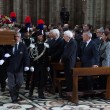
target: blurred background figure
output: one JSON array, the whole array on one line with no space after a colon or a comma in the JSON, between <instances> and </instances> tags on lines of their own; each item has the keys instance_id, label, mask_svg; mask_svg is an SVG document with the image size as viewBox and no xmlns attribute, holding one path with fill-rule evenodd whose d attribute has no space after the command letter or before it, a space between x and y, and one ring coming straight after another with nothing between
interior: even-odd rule
<instances>
[{"instance_id":1,"label":"blurred background figure","mask_svg":"<svg viewBox=\"0 0 110 110\"><path fill-rule=\"evenodd\" d=\"M68 23L70 14L69 13L65 7L62 7L60 14L60 17L62 24L67 24Z\"/></svg>"}]
</instances>

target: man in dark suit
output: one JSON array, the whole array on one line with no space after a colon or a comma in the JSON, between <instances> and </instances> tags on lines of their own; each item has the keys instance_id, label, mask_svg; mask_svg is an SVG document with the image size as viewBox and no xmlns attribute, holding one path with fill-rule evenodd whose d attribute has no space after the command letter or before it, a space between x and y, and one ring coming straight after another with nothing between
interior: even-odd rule
<instances>
[{"instance_id":1,"label":"man in dark suit","mask_svg":"<svg viewBox=\"0 0 110 110\"><path fill-rule=\"evenodd\" d=\"M59 62L61 57L62 51L63 53L64 45L64 40L60 37L60 33L58 29L54 29L52 30L51 31L52 36L53 40L52 38L51 43L49 50L49 54L51 59L51 62Z\"/></svg>"},{"instance_id":2,"label":"man in dark suit","mask_svg":"<svg viewBox=\"0 0 110 110\"><path fill-rule=\"evenodd\" d=\"M56 29L52 29L49 34L51 38L52 39L48 42L49 46L48 52L49 54L49 58L50 62L54 63L58 62L57 63L60 61L62 52L63 52L64 46L64 40L60 37L60 33L58 29L54 28ZM52 66L50 63L50 73L52 80L54 76L53 75L54 71ZM56 74L57 77L60 77L61 75L58 71Z\"/></svg>"},{"instance_id":3,"label":"man in dark suit","mask_svg":"<svg viewBox=\"0 0 110 110\"><path fill-rule=\"evenodd\" d=\"M30 70L29 69L29 64L30 62L28 52L26 47L25 44L24 45L21 41L21 34L17 32L14 37L15 41L15 45L11 48L10 48L8 52L10 56L7 60L8 60L8 66L7 70L8 80L9 91L11 96L12 102L17 102L18 100L17 101L19 94L20 93L18 93L21 86L24 80L23 75L23 70L26 71Z\"/></svg>"},{"instance_id":4,"label":"man in dark suit","mask_svg":"<svg viewBox=\"0 0 110 110\"><path fill-rule=\"evenodd\" d=\"M72 94L72 73L71 69L75 66L76 60L77 46L77 44L73 36L73 33L72 32L68 30L69 31L65 31L64 34L64 39L67 43L64 49L64 51L61 58L61 61L64 65L64 70L66 78L67 92L67 96L71 96Z\"/></svg>"},{"instance_id":5,"label":"man in dark suit","mask_svg":"<svg viewBox=\"0 0 110 110\"><path fill-rule=\"evenodd\" d=\"M82 67L98 67L99 63L99 54L97 46L94 41L91 40L92 36L93 35L89 32L84 32L83 35L83 41L81 47L81 59ZM92 77L86 77L85 79L87 86L86 86L89 91L91 89L92 91L93 87Z\"/></svg>"}]
</instances>

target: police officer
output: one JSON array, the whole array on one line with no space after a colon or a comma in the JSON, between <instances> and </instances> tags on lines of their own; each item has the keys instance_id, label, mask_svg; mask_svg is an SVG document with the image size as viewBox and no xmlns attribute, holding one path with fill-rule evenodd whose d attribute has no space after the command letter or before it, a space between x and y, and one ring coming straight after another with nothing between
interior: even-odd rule
<instances>
[{"instance_id":1,"label":"police officer","mask_svg":"<svg viewBox=\"0 0 110 110\"><path fill-rule=\"evenodd\" d=\"M30 98L33 94L34 87L36 86L37 83L38 89L38 97L41 98L45 98L44 95L43 90L44 92L45 83L47 75L46 74L47 69L46 71L46 69L48 65L48 55L47 51L48 45L47 45L44 43L45 39L45 38L41 31L37 31L37 34L35 46L33 49L35 52L33 53L36 53L36 56L33 57L33 69L31 66L30 70L34 71L32 77L31 86L29 94L29 96Z\"/></svg>"}]
</instances>

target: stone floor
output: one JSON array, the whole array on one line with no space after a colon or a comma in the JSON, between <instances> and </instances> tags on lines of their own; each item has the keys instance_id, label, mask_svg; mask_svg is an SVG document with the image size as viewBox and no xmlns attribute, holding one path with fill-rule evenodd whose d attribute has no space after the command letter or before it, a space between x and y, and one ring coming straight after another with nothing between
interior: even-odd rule
<instances>
[{"instance_id":1,"label":"stone floor","mask_svg":"<svg viewBox=\"0 0 110 110\"><path fill-rule=\"evenodd\" d=\"M58 94L52 95L54 94L50 94L46 92L45 93L46 99L40 99L37 97L38 93L37 95L37 90L34 91L34 94L32 99L28 98L28 90L25 90L23 86L20 91L20 97L19 95L20 100L19 102L15 104L11 103L11 97L10 99L8 88L7 88L5 92L1 93L0 94L0 110L110 110L110 100L106 100L98 98L90 98L84 99L84 98L79 100L78 105L77 105L73 103L68 101L69 100L64 100L60 98L59 98Z\"/></svg>"}]
</instances>

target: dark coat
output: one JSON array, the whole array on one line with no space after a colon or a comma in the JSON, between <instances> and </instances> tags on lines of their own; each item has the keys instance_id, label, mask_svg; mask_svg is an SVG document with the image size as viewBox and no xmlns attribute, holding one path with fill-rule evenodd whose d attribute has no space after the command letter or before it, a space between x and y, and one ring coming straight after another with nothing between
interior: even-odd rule
<instances>
[{"instance_id":1,"label":"dark coat","mask_svg":"<svg viewBox=\"0 0 110 110\"><path fill-rule=\"evenodd\" d=\"M15 73L19 73L23 72L24 67L29 67L30 60L29 57L27 49L25 45L26 44L24 44L21 42L20 41L18 48L18 50L16 54L13 54L13 48L14 47L10 48L9 53L11 56L8 60L8 67L7 72Z\"/></svg>"},{"instance_id":2,"label":"dark coat","mask_svg":"<svg viewBox=\"0 0 110 110\"><path fill-rule=\"evenodd\" d=\"M61 60L61 55L63 51L64 47L64 40L63 39L59 37L57 40L53 39L52 39L51 43L52 41L52 45L50 45L49 52L50 57L51 55L51 61L54 62L59 62L60 58Z\"/></svg>"},{"instance_id":3,"label":"dark coat","mask_svg":"<svg viewBox=\"0 0 110 110\"><path fill-rule=\"evenodd\" d=\"M96 39L94 39L94 41L97 45L98 47L98 51L103 41L102 39L98 38Z\"/></svg>"},{"instance_id":4,"label":"dark coat","mask_svg":"<svg viewBox=\"0 0 110 110\"><path fill-rule=\"evenodd\" d=\"M77 48L77 44L75 40L73 39L71 39L66 45L64 49L64 51L62 55L61 59L64 64L64 66L70 68L70 69L74 67L75 66L76 58Z\"/></svg>"},{"instance_id":5,"label":"dark coat","mask_svg":"<svg viewBox=\"0 0 110 110\"><path fill-rule=\"evenodd\" d=\"M71 92L72 90L72 86L73 88L72 83L73 85L72 78L72 73L71 69L75 66L76 58L77 48L77 44L75 40L74 39L70 39L70 40L66 45L64 49L64 51L62 55L61 60L64 65L64 69L66 80L67 92Z\"/></svg>"},{"instance_id":6,"label":"dark coat","mask_svg":"<svg viewBox=\"0 0 110 110\"><path fill-rule=\"evenodd\" d=\"M91 40L87 46L86 48L84 41L81 46L81 58L82 66L85 67L92 67L92 65L99 65L99 54L97 46L95 42Z\"/></svg>"}]
</instances>

